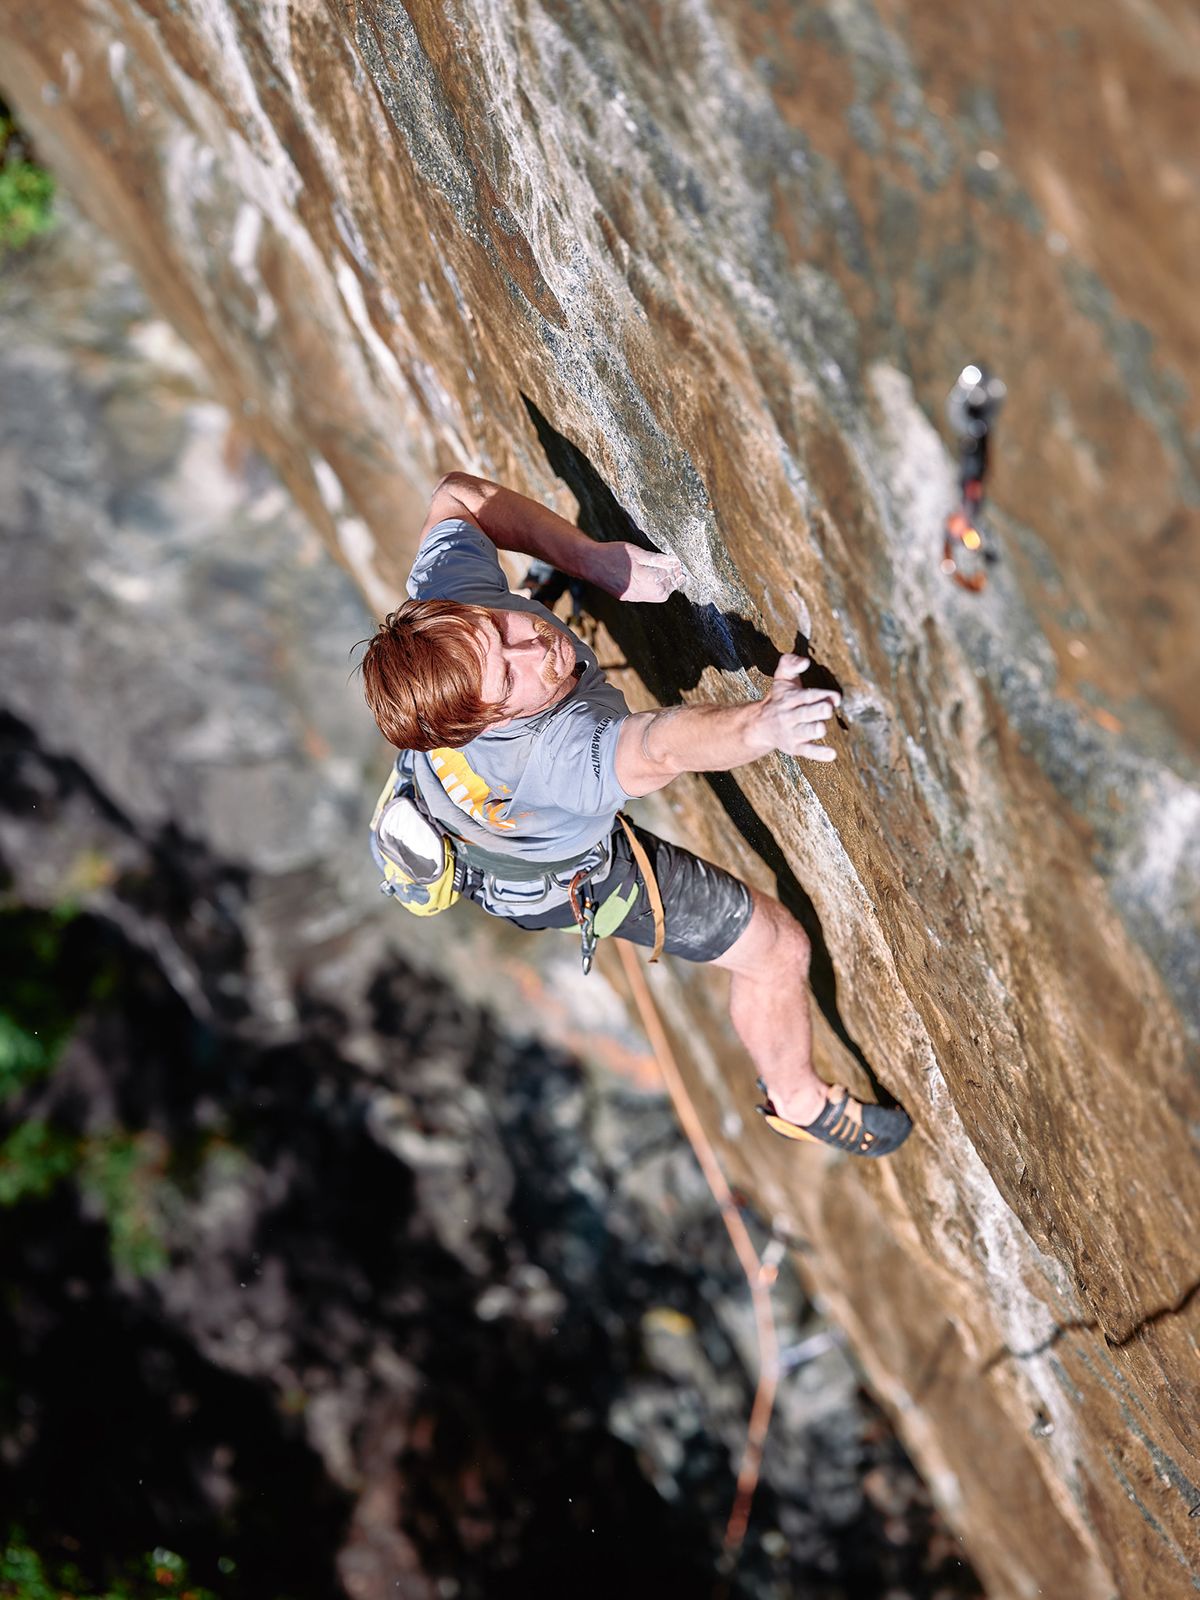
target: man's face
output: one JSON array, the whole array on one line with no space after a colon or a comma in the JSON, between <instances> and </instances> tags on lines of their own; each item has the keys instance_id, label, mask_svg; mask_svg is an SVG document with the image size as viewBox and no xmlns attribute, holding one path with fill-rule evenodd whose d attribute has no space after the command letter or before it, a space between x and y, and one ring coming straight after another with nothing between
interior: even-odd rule
<instances>
[{"instance_id":1,"label":"man's face","mask_svg":"<svg viewBox=\"0 0 1200 1600\"><path fill-rule=\"evenodd\" d=\"M562 699L574 686L575 650L567 634L539 617L520 611L493 610L481 621L480 632L484 646L483 698L503 709L503 724L515 718L533 715Z\"/></svg>"}]
</instances>

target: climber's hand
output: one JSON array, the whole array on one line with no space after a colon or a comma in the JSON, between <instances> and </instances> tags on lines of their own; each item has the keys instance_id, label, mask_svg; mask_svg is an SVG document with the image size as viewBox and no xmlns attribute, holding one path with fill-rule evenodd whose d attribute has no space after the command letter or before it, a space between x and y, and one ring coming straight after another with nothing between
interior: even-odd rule
<instances>
[{"instance_id":1,"label":"climber's hand","mask_svg":"<svg viewBox=\"0 0 1200 1600\"><path fill-rule=\"evenodd\" d=\"M759 703L759 734L769 748L816 761L830 762L836 759L836 751L815 742L824 736L827 724L833 721L843 696L832 688L808 689L800 686L799 680L810 664L809 659L792 654L784 654L781 658L774 674L772 687L766 699Z\"/></svg>"},{"instance_id":2,"label":"climber's hand","mask_svg":"<svg viewBox=\"0 0 1200 1600\"><path fill-rule=\"evenodd\" d=\"M629 543L621 542L603 545L605 571L598 585L617 599L645 603L663 602L686 582L686 573L681 561L674 554L647 550Z\"/></svg>"}]
</instances>

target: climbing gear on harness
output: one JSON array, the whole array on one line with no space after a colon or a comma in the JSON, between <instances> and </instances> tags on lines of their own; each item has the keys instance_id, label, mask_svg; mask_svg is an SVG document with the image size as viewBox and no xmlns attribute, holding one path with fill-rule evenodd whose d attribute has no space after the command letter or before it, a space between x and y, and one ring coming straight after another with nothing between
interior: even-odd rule
<instances>
[{"instance_id":1,"label":"climbing gear on harness","mask_svg":"<svg viewBox=\"0 0 1200 1600\"><path fill-rule=\"evenodd\" d=\"M454 835L456 852L467 873L466 891L487 909L502 915L530 914L570 898L571 885L590 877L604 878L609 874L613 856L611 831L587 851L562 861L530 862L511 855L492 852Z\"/></svg>"},{"instance_id":2,"label":"climbing gear on harness","mask_svg":"<svg viewBox=\"0 0 1200 1600\"><path fill-rule=\"evenodd\" d=\"M589 873L582 869L572 880L569 891L572 912L581 931L581 956L582 970L585 977L590 972L598 942L595 924L596 912L596 901L590 890Z\"/></svg>"},{"instance_id":3,"label":"climbing gear on harness","mask_svg":"<svg viewBox=\"0 0 1200 1600\"><path fill-rule=\"evenodd\" d=\"M628 898L622 898L622 886L611 892L599 907L591 891L591 881L606 874L595 868L585 867L576 873L570 885L569 896L573 916L581 931L581 958L584 975L590 972L599 938L614 935L637 899L636 884ZM648 855L623 813L618 812L616 817L626 835L635 864L645 886L654 922L655 939L649 962L657 962L662 952L665 938L665 912L656 876Z\"/></svg>"},{"instance_id":4,"label":"climbing gear on harness","mask_svg":"<svg viewBox=\"0 0 1200 1600\"><path fill-rule=\"evenodd\" d=\"M1005 398L1006 388L1002 381L980 366L972 364L963 368L946 401L947 418L959 439L960 504L947 516L944 529L942 571L970 592L981 592L987 581L987 567L997 561L999 555L985 537L980 515L984 498L983 483L988 463L988 435Z\"/></svg>"},{"instance_id":5,"label":"climbing gear on harness","mask_svg":"<svg viewBox=\"0 0 1200 1600\"><path fill-rule=\"evenodd\" d=\"M460 897L463 874L450 839L428 816L410 777L394 766L377 800L369 827L370 849L383 877L379 887L414 915L429 916L445 910Z\"/></svg>"},{"instance_id":6,"label":"climbing gear on harness","mask_svg":"<svg viewBox=\"0 0 1200 1600\"><path fill-rule=\"evenodd\" d=\"M798 1125L784 1118L776 1111L763 1079L758 1078L758 1086L764 1096L765 1104L756 1107L772 1130L785 1138L823 1143L851 1154L868 1157L880 1157L896 1150L912 1130L912 1121L902 1109L881 1107L873 1104L861 1104L861 1124L845 1113L851 1097L846 1088L839 1101L828 1101L817 1118L805 1125Z\"/></svg>"},{"instance_id":7,"label":"climbing gear on harness","mask_svg":"<svg viewBox=\"0 0 1200 1600\"><path fill-rule=\"evenodd\" d=\"M604 848L606 840L584 852L562 860L548 861L529 861L508 853L490 851L456 834L452 834L456 852L467 866L483 875L492 874L508 883L535 883L540 880L563 875L595 857L597 865L607 868L610 852Z\"/></svg>"}]
</instances>

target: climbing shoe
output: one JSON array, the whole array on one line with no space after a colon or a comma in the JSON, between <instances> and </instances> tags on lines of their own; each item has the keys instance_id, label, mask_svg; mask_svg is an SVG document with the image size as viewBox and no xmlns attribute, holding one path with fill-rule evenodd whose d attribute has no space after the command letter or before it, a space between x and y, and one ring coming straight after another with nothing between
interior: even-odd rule
<instances>
[{"instance_id":1,"label":"climbing shoe","mask_svg":"<svg viewBox=\"0 0 1200 1600\"><path fill-rule=\"evenodd\" d=\"M861 1122L848 1114L847 1108L851 1101L849 1090L844 1090L841 1099L827 1103L816 1119L803 1126L791 1122L779 1115L771 1100L765 1084L760 1077L758 1084L766 1103L756 1107L771 1129L785 1138L823 1143L852 1155L868 1157L879 1157L892 1153L902 1144L912 1129L911 1118L901 1109L860 1103Z\"/></svg>"}]
</instances>

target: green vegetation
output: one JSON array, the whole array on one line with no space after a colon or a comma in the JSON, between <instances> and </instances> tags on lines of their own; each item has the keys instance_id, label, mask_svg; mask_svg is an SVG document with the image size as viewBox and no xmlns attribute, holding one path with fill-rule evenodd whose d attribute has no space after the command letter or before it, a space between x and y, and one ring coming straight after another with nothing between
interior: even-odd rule
<instances>
[{"instance_id":1,"label":"green vegetation","mask_svg":"<svg viewBox=\"0 0 1200 1600\"><path fill-rule=\"evenodd\" d=\"M33 159L27 139L14 121L6 106L0 101L0 254L23 247L36 235L45 231L52 223L55 182L51 174Z\"/></svg>"},{"instance_id":2,"label":"green vegetation","mask_svg":"<svg viewBox=\"0 0 1200 1600\"><path fill-rule=\"evenodd\" d=\"M109 1229L110 1253L115 1265L142 1277L163 1270L169 1261L163 1239L163 1203L167 1151L162 1141L150 1134L134 1136L120 1131L105 1138L85 1142L79 1167L80 1180L84 1188L100 1197Z\"/></svg>"},{"instance_id":3,"label":"green vegetation","mask_svg":"<svg viewBox=\"0 0 1200 1600\"><path fill-rule=\"evenodd\" d=\"M0 1013L0 1099L6 1099L51 1070L71 1033L74 1017L65 1013L60 983L62 925L55 917L21 911L5 913L0 919L0 950L4 963L4 1003Z\"/></svg>"},{"instance_id":4,"label":"green vegetation","mask_svg":"<svg viewBox=\"0 0 1200 1600\"><path fill-rule=\"evenodd\" d=\"M132 1565L117 1579L97 1587L70 1561L49 1562L27 1543L24 1532L14 1525L0 1550L0 1596L7 1600L152 1600L218 1600L212 1591L188 1582L187 1564L178 1553L159 1547Z\"/></svg>"},{"instance_id":5,"label":"green vegetation","mask_svg":"<svg viewBox=\"0 0 1200 1600\"><path fill-rule=\"evenodd\" d=\"M0 1206L12 1206L26 1199L43 1198L63 1179L74 1178L100 1201L109 1230L110 1252L114 1265L138 1276L150 1275L167 1267L168 1257L164 1241L164 1215L166 1154L161 1140L149 1133L134 1135L120 1128L99 1137L77 1138L44 1121L32 1119L19 1124L0 1145Z\"/></svg>"},{"instance_id":6,"label":"green vegetation","mask_svg":"<svg viewBox=\"0 0 1200 1600\"><path fill-rule=\"evenodd\" d=\"M7 1011L0 1011L0 1099L8 1098L27 1083L49 1071L63 1040L61 1032L49 1038L25 1027Z\"/></svg>"},{"instance_id":7,"label":"green vegetation","mask_svg":"<svg viewBox=\"0 0 1200 1600\"><path fill-rule=\"evenodd\" d=\"M18 907L0 911L0 970L4 975L0 1022L0 1103L12 1099L50 1074L56 1066L82 1012L112 996L118 980L115 962L96 955L95 946L79 936L86 926L73 906L45 912ZM100 1200L108 1226L112 1259L118 1267L142 1276L163 1269L167 1260L163 1239L163 1198L167 1152L156 1135L117 1128L85 1139L38 1118L25 1118L0 1143L0 1207L47 1196L60 1181L71 1178Z\"/></svg>"},{"instance_id":8,"label":"green vegetation","mask_svg":"<svg viewBox=\"0 0 1200 1600\"><path fill-rule=\"evenodd\" d=\"M61 1179L74 1172L78 1164L78 1141L42 1120L29 1120L19 1125L0 1145L0 1205L11 1206L24 1199L45 1197Z\"/></svg>"},{"instance_id":9,"label":"green vegetation","mask_svg":"<svg viewBox=\"0 0 1200 1600\"><path fill-rule=\"evenodd\" d=\"M0 1102L51 1072L73 1031L77 1015L86 1007L111 992L116 976L111 964L79 961L79 952L71 948L70 935L79 915L72 905L45 912L19 907L0 910L0 972L4 973L0 1009Z\"/></svg>"}]
</instances>

